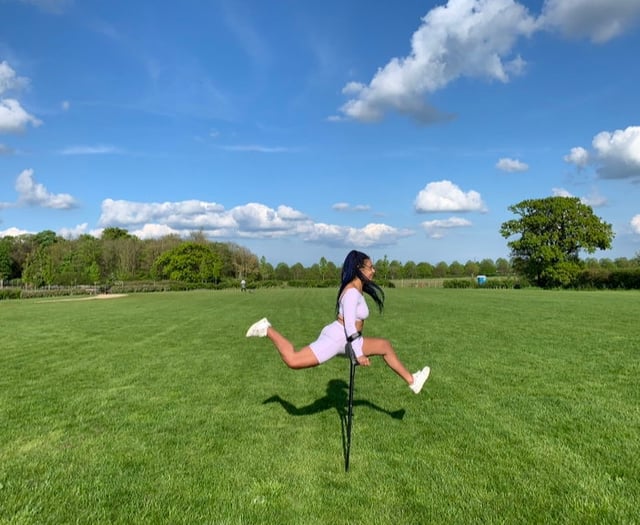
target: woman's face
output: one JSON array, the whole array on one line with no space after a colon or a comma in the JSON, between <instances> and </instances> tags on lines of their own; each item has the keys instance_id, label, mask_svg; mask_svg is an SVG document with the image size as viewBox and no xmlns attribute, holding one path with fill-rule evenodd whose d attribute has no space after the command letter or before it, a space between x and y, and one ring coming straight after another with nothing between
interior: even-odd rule
<instances>
[{"instance_id":1,"label":"woman's face","mask_svg":"<svg viewBox=\"0 0 640 525\"><path fill-rule=\"evenodd\" d=\"M361 271L365 277L369 280L372 280L375 274L375 268L372 263L373 262L369 259L365 259L363 264L361 268Z\"/></svg>"}]
</instances>

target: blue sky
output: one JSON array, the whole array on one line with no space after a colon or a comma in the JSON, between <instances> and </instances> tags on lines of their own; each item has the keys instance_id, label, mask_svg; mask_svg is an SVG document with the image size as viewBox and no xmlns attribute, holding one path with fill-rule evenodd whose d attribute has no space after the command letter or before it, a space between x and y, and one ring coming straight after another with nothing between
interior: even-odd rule
<instances>
[{"instance_id":1,"label":"blue sky","mask_svg":"<svg viewBox=\"0 0 640 525\"><path fill-rule=\"evenodd\" d=\"M271 262L314 264L323 256L339 264L348 250L358 248L378 259L435 263L509 257L507 241L498 234L501 223L515 217L507 208L525 199L562 195L578 196L614 228L613 249L594 253L594 257L633 257L640 252L640 67L640 0L495 0L403 1L187 0L180 1L0 0L0 236L51 230L70 238L86 233L98 236L104 227L122 227L143 238L203 231L211 240L238 243Z\"/></svg>"}]
</instances>

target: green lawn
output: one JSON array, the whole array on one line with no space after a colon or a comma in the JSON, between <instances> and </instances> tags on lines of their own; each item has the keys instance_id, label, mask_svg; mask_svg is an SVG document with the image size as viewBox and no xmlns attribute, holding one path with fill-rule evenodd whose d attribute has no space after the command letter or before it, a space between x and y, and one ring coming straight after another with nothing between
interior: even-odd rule
<instances>
[{"instance_id":1,"label":"green lawn","mask_svg":"<svg viewBox=\"0 0 640 525\"><path fill-rule=\"evenodd\" d=\"M343 430L349 362L339 358L313 370L291 371L283 365L268 339L245 339L247 325L265 315L299 347L311 341L333 316L335 290L296 289L143 294L108 300L0 302L0 524L354 524L499 523L640 524L640 293L502 290L388 289L385 315L373 309L365 334L389 337L411 371L431 364L432 375L421 395L414 395L379 359L356 373L355 413L350 472L344 472Z\"/></svg>"}]
</instances>

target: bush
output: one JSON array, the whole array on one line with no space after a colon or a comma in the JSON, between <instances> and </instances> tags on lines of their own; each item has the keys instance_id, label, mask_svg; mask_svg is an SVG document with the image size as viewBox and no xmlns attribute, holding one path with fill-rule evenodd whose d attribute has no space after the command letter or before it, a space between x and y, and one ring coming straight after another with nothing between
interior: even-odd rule
<instances>
[{"instance_id":1,"label":"bush","mask_svg":"<svg viewBox=\"0 0 640 525\"><path fill-rule=\"evenodd\" d=\"M495 278L491 279L487 279L483 284L478 284L475 279L449 279L443 281L443 287L447 288L466 289L470 288L485 289L519 289L527 286L527 283L517 278Z\"/></svg>"},{"instance_id":2,"label":"bush","mask_svg":"<svg viewBox=\"0 0 640 525\"><path fill-rule=\"evenodd\" d=\"M19 299L21 296L21 290L18 288L2 288L4 289L0 289L0 300L13 299Z\"/></svg>"},{"instance_id":3,"label":"bush","mask_svg":"<svg viewBox=\"0 0 640 525\"><path fill-rule=\"evenodd\" d=\"M474 280L468 279L448 279L443 281L443 288L450 288L463 289L477 287L477 285Z\"/></svg>"},{"instance_id":4,"label":"bush","mask_svg":"<svg viewBox=\"0 0 640 525\"><path fill-rule=\"evenodd\" d=\"M640 269L636 268L613 270L599 269L586 269L580 272L576 280L575 287L579 289L617 289L621 290L640 289Z\"/></svg>"},{"instance_id":5,"label":"bush","mask_svg":"<svg viewBox=\"0 0 640 525\"><path fill-rule=\"evenodd\" d=\"M640 289L640 269L636 268L634 269L624 269L612 271L609 277L609 287L613 289L624 289L628 290L633 289Z\"/></svg>"},{"instance_id":6,"label":"bush","mask_svg":"<svg viewBox=\"0 0 640 525\"><path fill-rule=\"evenodd\" d=\"M60 297L81 296L91 295L93 294L92 289L81 287L62 287L50 286L52 287L34 288L26 288L21 290L20 297L24 299L31 298Z\"/></svg>"},{"instance_id":7,"label":"bush","mask_svg":"<svg viewBox=\"0 0 640 525\"><path fill-rule=\"evenodd\" d=\"M330 280L292 280L287 282L287 286L295 288L331 288L339 286L338 282Z\"/></svg>"}]
</instances>

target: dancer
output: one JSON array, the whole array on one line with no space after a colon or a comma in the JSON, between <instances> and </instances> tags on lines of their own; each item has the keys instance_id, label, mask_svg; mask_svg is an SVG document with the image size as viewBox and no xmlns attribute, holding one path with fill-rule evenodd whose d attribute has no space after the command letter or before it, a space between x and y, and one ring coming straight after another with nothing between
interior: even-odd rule
<instances>
[{"instance_id":1,"label":"dancer","mask_svg":"<svg viewBox=\"0 0 640 525\"><path fill-rule=\"evenodd\" d=\"M336 301L336 320L323 328L317 340L297 351L291 342L273 328L267 318L263 318L252 325L246 333L247 337L267 337L272 341L284 363L291 369L301 369L313 367L325 362L337 355L344 355L347 339L351 343L359 364L363 366L370 366L370 356L381 356L389 367L404 380L416 395L420 392L430 373L430 368L426 366L415 373L410 373L398 357L389 340L381 338L367 337L362 336L364 321L370 313L364 295L368 293L382 313L384 306L384 292L373 280L375 269L369 256L353 249L346 257L341 271L341 282Z\"/></svg>"}]
</instances>

